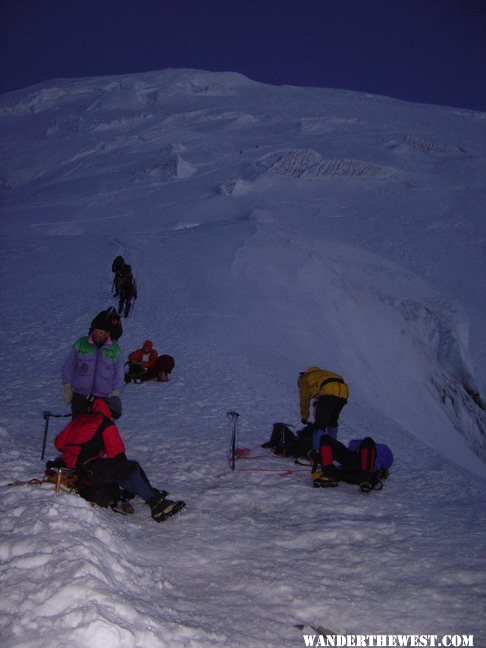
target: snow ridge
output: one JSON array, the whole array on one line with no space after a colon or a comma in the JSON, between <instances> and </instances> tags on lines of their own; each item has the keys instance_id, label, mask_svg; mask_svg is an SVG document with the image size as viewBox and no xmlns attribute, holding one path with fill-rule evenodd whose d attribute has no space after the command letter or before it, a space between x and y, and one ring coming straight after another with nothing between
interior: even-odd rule
<instances>
[{"instance_id":1,"label":"snow ridge","mask_svg":"<svg viewBox=\"0 0 486 648\"><path fill-rule=\"evenodd\" d=\"M278 161L274 163L270 169L272 173L299 178L304 177L314 177L318 178L335 177L360 178L373 178L380 175L384 175L388 173L383 167L372 162L360 160L339 158L340 159L322 159L321 155L311 150L294 150L285 152Z\"/></svg>"}]
</instances>

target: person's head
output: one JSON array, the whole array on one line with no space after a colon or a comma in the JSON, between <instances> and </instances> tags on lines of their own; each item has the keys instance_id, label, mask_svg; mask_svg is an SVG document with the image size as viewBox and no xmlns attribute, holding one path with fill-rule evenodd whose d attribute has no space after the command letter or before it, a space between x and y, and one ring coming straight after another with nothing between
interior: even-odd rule
<instances>
[{"instance_id":1,"label":"person's head","mask_svg":"<svg viewBox=\"0 0 486 648\"><path fill-rule=\"evenodd\" d=\"M103 345L106 341L110 335L112 329L112 325L111 320L106 311L103 311L97 315L93 321L91 327L91 333L93 340L96 345Z\"/></svg>"},{"instance_id":2,"label":"person's head","mask_svg":"<svg viewBox=\"0 0 486 648\"><path fill-rule=\"evenodd\" d=\"M110 336L110 332L102 328L96 328L92 330L91 335L94 343L98 346L102 346L107 340Z\"/></svg>"},{"instance_id":3,"label":"person's head","mask_svg":"<svg viewBox=\"0 0 486 648\"><path fill-rule=\"evenodd\" d=\"M153 348L153 344L151 340L147 340L143 343L143 347L142 348L144 353L147 354L151 352Z\"/></svg>"},{"instance_id":4,"label":"person's head","mask_svg":"<svg viewBox=\"0 0 486 648\"><path fill-rule=\"evenodd\" d=\"M304 377L305 376L309 373L313 371L318 371L320 370L319 367L309 367L304 371L299 373L298 384L299 388Z\"/></svg>"}]
</instances>

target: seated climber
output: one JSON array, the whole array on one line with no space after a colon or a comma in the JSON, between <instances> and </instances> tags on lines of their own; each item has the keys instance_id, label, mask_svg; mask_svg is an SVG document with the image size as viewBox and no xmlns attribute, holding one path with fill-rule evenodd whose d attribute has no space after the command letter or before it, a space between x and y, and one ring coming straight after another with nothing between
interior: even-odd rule
<instances>
[{"instance_id":1,"label":"seated climber","mask_svg":"<svg viewBox=\"0 0 486 648\"><path fill-rule=\"evenodd\" d=\"M150 340L146 340L141 348L129 354L128 359L128 370L125 376L125 382L127 383L132 381L137 382L141 380L145 375L155 364L158 358L158 353L153 347L153 342Z\"/></svg>"},{"instance_id":2,"label":"seated climber","mask_svg":"<svg viewBox=\"0 0 486 648\"><path fill-rule=\"evenodd\" d=\"M153 487L139 463L126 458L124 443L114 422L121 414L122 407L120 398L116 396L106 399L96 398L92 401L89 412L81 414L74 419L56 436L54 443L56 448L61 454L59 458L47 464L47 473L54 468L66 467L76 473L76 491L87 500L102 506L109 506L120 498L119 489L140 496L150 508L152 517L156 522L160 522L180 511L186 505L181 501L173 501L166 498L168 494Z\"/></svg>"}]
</instances>

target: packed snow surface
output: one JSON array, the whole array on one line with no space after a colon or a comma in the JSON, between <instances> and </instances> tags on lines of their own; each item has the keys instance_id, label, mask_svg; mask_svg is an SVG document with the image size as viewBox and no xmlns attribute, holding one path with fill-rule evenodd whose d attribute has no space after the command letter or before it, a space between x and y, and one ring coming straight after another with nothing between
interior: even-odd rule
<instances>
[{"instance_id":1,"label":"packed snow surface","mask_svg":"<svg viewBox=\"0 0 486 648\"><path fill-rule=\"evenodd\" d=\"M484 200L486 114L406 103L383 97L342 91L265 86L232 73L168 70L151 74L50 82L0 96L0 161L2 305L1 526L2 595L0 599L1 647L221 647L300 646L313 627L339 633L474 634L475 645L484 645L484 531L485 387ZM73 341L87 330L94 315L111 303L111 262L119 253L132 265L140 293L133 312L124 322L121 343L125 356L150 337L158 351L176 357L171 382L127 386L122 395L125 413L118 424L130 457L140 461L154 484L187 502L187 511L159 526L143 502L135 499L135 516L126 517L95 507L71 493L55 494L51 485L8 486L11 482L42 476L43 409L62 414L60 365ZM277 420L300 427L296 378L309 365L343 373L352 393L341 417L340 440L370 436L391 446L396 460L384 489L364 497L350 484L331 491L312 489L309 469L260 449ZM238 459L235 473L228 468L229 410L239 411L239 447L250 448L252 457ZM50 419L48 457L54 457L53 438L67 419Z\"/></svg>"}]
</instances>

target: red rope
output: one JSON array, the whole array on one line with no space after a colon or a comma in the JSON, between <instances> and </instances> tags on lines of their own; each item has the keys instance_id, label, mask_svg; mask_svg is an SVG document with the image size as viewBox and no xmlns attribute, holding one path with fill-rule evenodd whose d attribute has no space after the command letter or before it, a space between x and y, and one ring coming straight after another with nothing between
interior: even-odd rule
<instances>
[{"instance_id":1,"label":"red rope","mask_svg":"<svg viewBox=\"0 0 486 648\"><path fill-rule=\"evenodd\" d=\"M249 448L241 448L239 447L235 449L235 459L245 459L250 458L251 453L251 449Z\"/></svg>"},{"instance_id":2,"label":"red rope","mask_svg":"<svg viewBox=\"0 0 486 648\"><path fill-rule=\"evenodd\" d=\"M282 469L262 468L235 468L235 471L247 471L270 472L274 472L279 474L282 476L284 476L292 474L297 471L294 470L296 469Z\"/></svg>"},{"instance_id":3,"label":"red rope","mask_svg":"<svg viewBox=\"0 0 486 648\"><path fill-rule=\"evenodd\" d=\"M243 448L236 448L235 455L235 459L239 460L242 459L246 460L249 459L254 459L263 458L268 456L268 454L256 455L252 455L251 452L252 452L251 448L241 447Z\"/></svg>"}]
</instances>

